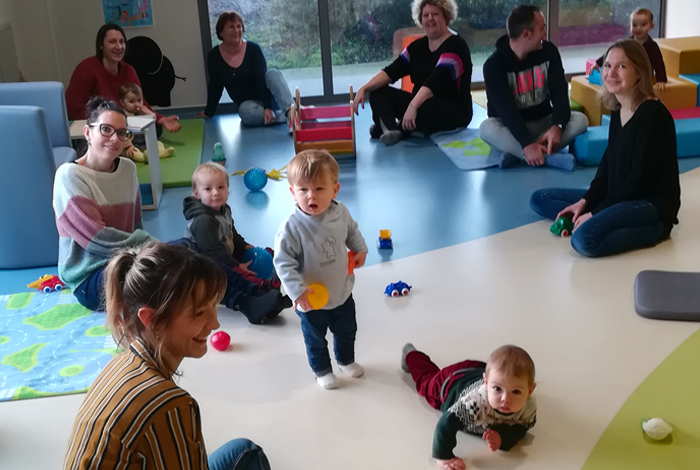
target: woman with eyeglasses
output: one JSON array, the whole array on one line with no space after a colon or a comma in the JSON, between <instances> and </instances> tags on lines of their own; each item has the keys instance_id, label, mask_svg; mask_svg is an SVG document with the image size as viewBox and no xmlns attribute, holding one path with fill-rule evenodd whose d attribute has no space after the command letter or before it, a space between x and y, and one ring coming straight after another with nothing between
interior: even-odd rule
<instances>
[{"instance_id":1,"label":"woman with eyeglasses","mask_svg":"<svg viewBox=\"0 0 700 470\"><path fill-rule=\"evenodd\" d=\"M73 293L82 305L93 310L102 310L103 271L113 254L120 248L137 246L154 239L142 229L141 210L141 199L135 165L130 159L118 157L131 136L124 111L114 102L101 97L93 97L86 104L87 123L83 131L88 145L87 152L74 162L62 164L56 171L54 187L53 204L59 236L59 252L58 269L59 277L72 289Z\"/></svg>"}]
</instances>

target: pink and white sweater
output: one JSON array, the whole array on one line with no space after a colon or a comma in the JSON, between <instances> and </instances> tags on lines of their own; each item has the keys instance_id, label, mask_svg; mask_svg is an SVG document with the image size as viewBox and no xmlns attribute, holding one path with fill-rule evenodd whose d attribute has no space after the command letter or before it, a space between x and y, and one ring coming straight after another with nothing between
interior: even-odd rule
<instances>
[{"instance_id":1,"label":"pink and white sweater","mask_svg":"<svg viewBox=\"0 0 700 470\"><path fill-rule=\"evenodd\" d=\"M141 200L135 165L130 159L119 158L117 169L112 173L96 171L75 163L65 163L58 168L55 177L53 199L53 205L59 237L59 252L58 269L59 277L69 286L74 289L95 272L105 266L118 249L133 246L138 246L153 239L142 227Z\"/></svg>"}]
</instances>

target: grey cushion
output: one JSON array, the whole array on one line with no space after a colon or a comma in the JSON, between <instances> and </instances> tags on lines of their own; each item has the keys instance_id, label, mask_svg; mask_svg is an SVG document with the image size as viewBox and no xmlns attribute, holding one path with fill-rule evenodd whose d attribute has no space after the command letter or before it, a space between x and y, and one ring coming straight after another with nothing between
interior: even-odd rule
<instances>
[{"instance_id":1,"label":"grey cushion","mask_svg":"<svg viewBox=\"0 0 700 470\"><path fill-rule=\"evenodd\" d=\"M635 308L637 313L645 318L690 321L700 321L700 273L690 272L674 272L649 270L640 272L635 279Z\"/></svg>"}]
</instances>

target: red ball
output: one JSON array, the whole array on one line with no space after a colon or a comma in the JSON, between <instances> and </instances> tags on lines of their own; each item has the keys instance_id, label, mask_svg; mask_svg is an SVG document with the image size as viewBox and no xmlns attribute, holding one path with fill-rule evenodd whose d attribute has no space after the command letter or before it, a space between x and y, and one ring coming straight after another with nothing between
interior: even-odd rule
<instances>
[{"instance_id":1,"label":"red ball","mask_svg":"<svg viewBox=\"0 0 700 470\"><path fill-rule=\"evenodd\" d=\"M210 341L213 348L219 351L224 351L229 347L231 338L226 332L222 331L218 331L212 335Z\"/></svg>"}]
</instances>

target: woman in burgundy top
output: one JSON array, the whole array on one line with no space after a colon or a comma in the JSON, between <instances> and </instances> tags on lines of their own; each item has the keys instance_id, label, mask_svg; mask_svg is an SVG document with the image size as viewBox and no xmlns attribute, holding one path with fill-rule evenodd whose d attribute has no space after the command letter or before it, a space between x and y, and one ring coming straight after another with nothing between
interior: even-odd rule
<instances>
[{"instance_id":1,"label":"woman in burgundy top","mask_svg":"<svg viewBox=\"0 0 700 470\"><path fill-rule=\"evenodd\" d=\"M96 55L83 60L78 64L73 73L66 91L66 103L69 120L86 119L85 105L92 96L100 96L117 103L119 102L119 89L122 84L129 83L134 83L140 86L140 81L133 67L123 62L126 49L126 39L125 34L121 27L115 24L105 24L99 29L96 39ZM176 132L180 130L180 125L177 116L170 116L166 117L156 112L157 123L170 132ZM149 105L145 103L148 108L152 110Z\"/></svg>"}]
</instances>

